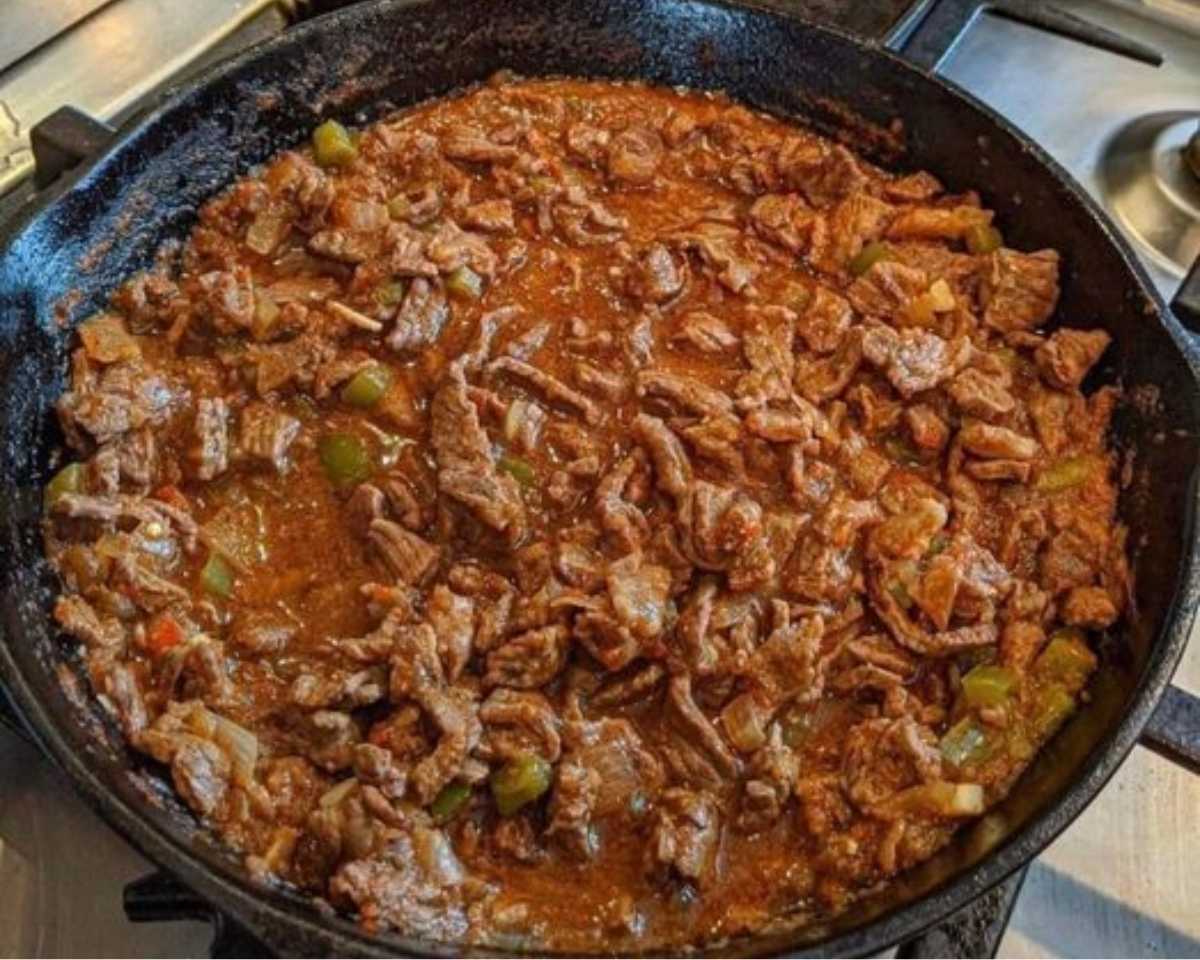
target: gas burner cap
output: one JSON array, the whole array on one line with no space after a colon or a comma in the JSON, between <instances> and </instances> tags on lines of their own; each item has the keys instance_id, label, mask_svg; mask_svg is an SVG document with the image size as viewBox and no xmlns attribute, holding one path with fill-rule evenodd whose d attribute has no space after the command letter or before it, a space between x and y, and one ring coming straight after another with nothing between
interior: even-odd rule
<instances>
[{"instance_id":1,"label":"gas burner cap","mask_svg":"<svg viewBox=\"0 0 1200 960\"><path fill-rule=\"evenodd\" d=\"M1179 276L1185 274L1200 255L1200 173L1196 171L1195 154L1200 148L1200 140L1193 142L1200 128L1200 111L1164 111L1141 116L1120 129L1104 147L1100 162L1100 179L1107 204L1124 227L1143 245L1165 269Z\"/></svg>"}]
</instances>

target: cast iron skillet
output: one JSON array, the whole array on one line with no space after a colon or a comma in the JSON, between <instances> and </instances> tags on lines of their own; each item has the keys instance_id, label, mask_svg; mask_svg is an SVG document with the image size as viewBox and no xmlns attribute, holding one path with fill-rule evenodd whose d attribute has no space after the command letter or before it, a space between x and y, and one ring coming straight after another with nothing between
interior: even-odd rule
<instances>
[{"instance_id":1,"label":"cast iron skillet","mask_svg":"<svg viewBox=\"0 0 1200 960\"><path fill-rule=\"evenodd\" d=\"M1040 756L1003 804L960 834L948 848L836 922L820 927L746 938L721 948L729 954L815 952L850 955L878 952L938 921L1027 863L1084 808L1123 760L1163 693L1188 636L1200 586L1194 533L1200 441L1200 359L1114 229L1063 170L1005 121L949 84L872 44L761 10L693 0L388 0L349 8L304 25L213 70L140 120L94 163L55 189L0 239L0 543L4 556L0 602L0 677L37 739L98 811L143 852L284 955L460 952L405 938L371 939L296 893L251 885L237 859L209 836L174 798L159 769L127 750L116 728L92 699L78 666L48 624L55 581L41 555L40 494L61 443L51 404L63 388L72 324L100 307L120 280L149 265L163 241L184 237L200 202L278 150L301 141L324 116L359 121L485 78L496 70L628 78L722 89L753 105L849 134L856 148L899 167L930 169L954 189L979 187L1013 247L1055 247L1065 258L1060 319L1109 330L1115 341L1094 381L1123 383L1133 397L1114 421L1117 444L1136 453L1132 480L1119 505L1135 551L1137 617L1106 639L1093 699ZM885 134L896 117L903 122L903 138Z\"/></svg>"}]
</instances>

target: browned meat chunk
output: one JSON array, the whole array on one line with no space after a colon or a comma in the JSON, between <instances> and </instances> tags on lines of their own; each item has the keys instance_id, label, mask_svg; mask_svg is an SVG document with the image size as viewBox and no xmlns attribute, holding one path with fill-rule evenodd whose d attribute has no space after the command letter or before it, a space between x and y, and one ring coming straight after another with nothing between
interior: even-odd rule
<instances>
[{"instance_id":1,"label":"browned meat chunk","mask_svg":"<svg viewBox=\"0 0 1200 960\"><path fill-rule=\"evenodd\" d=\"M846 296L852 306L862 314L894 322L901 312L913 299L927 290L930 283L925 272L885 258L875 263L847 289Z\"/></svg>"},{"instance_id":2,"label":"browned meat chunk","mask_svg":"<svg viewBox=\"0 0 1200 960\"><path fill-rule=\"evenodd\" d=\"M796 364L795 383L796 389L809 400L815 403L827 402L839 396L847 387L862 363L864 355L863 350L864 335L860 329L851 328L843 337L836 351L832 355L813 362Z\"/></svg>"},{"instance_id":3,"label":"browned meat chunk","mask_svg":"<svg viewBox=\"0 0 1200 960\"><path fill-rule=\"evenodd\" d=\"M949 428L933 409L923 404L918 404L905 410L905 416L915 445L920 449L934 451L942 449L949 439Z\"/></svg>"},{"instance_id":4,"label":"browned meat chunk","mask_svg":"<svg viewBox=\"0 0 1200 960\"><path fill-rule=\"evenodd\" d=\"M225 334L250 329L255 318L255 304L253 280L250 271L243 266L231 271L212 271L197 278L203 301L214 329Z\"/></svg>"},{"instance_id":5,"label":"browned meat chunk","mask_svg":"<svg viewBox=\"0 0 1200 960\"><path fill-rule=\"evenodd\" d=\"M673 721L683 729L689 741L702 749L719 772L726 777L735 777L740 773L741 765L712 722L695 702L690 678L686 673L671 678L668 687L668 697Z\"/></svg>"},{"instance_id":6,"label":"browned meat chunk","mask_svg":"<svg viewBox=\"0 0 1200 960\"><path fill-rule=\"evenodd\" d=\"M757 199L748 211L748 218L754 230L765 239L778 244L793 253L799 254L806 248L814 214L810 207L796 194L768 194Z\"/></svg>"},{"instance_id":7,"label":"browned meat chunk","mask_svg":"<svg viewBox=\"0 0 1200 960\"><path fill-rule=\"evenodd\" d=\"M492 456L489 441L480 424L477 410L468 397L465 381L460 373L452 373L435 395L431 407L431 437L438 464L438 486L445 495L466 507L485 524L506 536L509 543L516 544L525 537L526 515L516 482L511 476L498 474Z\"/></svg>"},{"instance_id":8,"label":"browned meat chunk","mask_svg":"<svg viewBox=\"0 0 1200 960\"><path fill-rule=\"evenodd\" d=\"M884 719L863 721L848 734L843 778L848 796L860 809L874 809L905 788L924 782L939 780L942 775L941 760L933 733L909 717L896 720Z\"/></svg>"},{"instance_id":9,"label":"browned meat chunk","mask_svg":"<svg viewBox=\"0 0 1200 960\"><path fill-rule=\"evenodd\" d=\"M417 802L425 806L433 801L445 786L459 775L467 758L479 742L481 735L481 725L477 716L478 706L471 692L458 687L447 688L427 687L416 690L415 697L440 733L435 751L421 760L411 769L410 784Z\"/></svg>"},{"instance_id":10,"label":"browned meat chunk","mask_svg":"<svg viewBox=\"0 0 1200 960\"><path fill-rule=\"evenodd\" d=\"M477 128L462 127L454 130L443 138L441 145L443 154L450 159L480 163L505 163L516 159L518 152L515 147L508 144L499 144L490 139L485 132Z\"/></svg>"},{"instance_id":11,"label":"browned meat chunk","mask_svg":"<svg viewBox=\"0 0 1200 960\"><path fill-rule=\"evenodd\" d=\"M279 473L283 473L288 467L287 452L300 433L301 425L299 420L266 404L252 403L244 407L241 414L239 439L240 449L244 456L270 464Z\"/></svg>"},{"instance_id":12,"label":"browned meat chunk","mask_svg":"<svg viewBox=\"0 0 1200 960\"><path fill-rule=\"evenodd\" d=\"M514 213L512 202L506 199L497 199L474 204L466 208L461 219L462 225L468 227L493 233L510 234L515 232Z\"/></svg>"},{"instance_id":13,"label":"browned meat chunk","mask_svg":"<svg viewBox=\"0 0 1200 960\"><path fill-rule=\"evenodd\" d=\"M107 366L95 379L76 377L72 389L61 396L57 403L57 412L67 436L78 436L81 430L98 444L115 439L142 426L155 426L164 423L174 406L186 396L168 378L136 361L128 361Z\"/></svg>"},{"instance_id":14,"label":"browned meat chunk","mask_svg":"<svg viewBox=\"0 0 1200 960\"><path fill-rule=\"evenodd\" d=\"M489 372L505 373L526 383L540 393L550 402L560 404L578 412L585 422L593 426L599 424L602 418L602 411L591 399L575 390L556 378L529 364L512 357L502 357L489 364Z\"/></svg>"},{"instance_id":15,"label":"browned meat chunk","mask_svg":"<svg viewBox=\"0 0 1200 960\"><path fill-rule=\"evenodd\" d=\"M853 315L847 300L825 287L818 285L812 289L812 296L805 309L800 311L796 324L796 331L811 351L820 354L829 354L836 350L850 326Z\"/></svg>"},{"instance_id":16,"label":"browned meat chunk","mask_svg":"<svg viewBox=\"0 0 1200 960\"><path fill-rule=\"evenodd\" d=\"M1038 368L1046 382L1060 390L1076 390L1111 342L1111 337L1102 330L1085 331L1069 329L1063 329L1056 332L1037 348L1034 355Z\"/></svg>"},{"instance_id":17,"label":"browned meat chunk","mask_svg":"<svg viewBox=\"0 0 1200 960\"><path fill-rule=\"evenodd\" d=\"M607 167L609 175L613 179L639 185L647 184L653 179L663 153L663 142L658 132L647 126L634 125L616 134L609 143L607 157Z\"/></svg>"},{"instance_id":18,"label":"browned meat chunk","mask_svg":"<svg viewBox=\"0 0 1200 960\"><path fill-rule=\"evenodd\" d=\"M649 453L653 463L659 488L673 497L680 498L689 492L692 476L691 463L680 441L662 420L640 413L633 425L635 435Z\"/></svg>"},{"instance_id":19,"label":"browned meat chunk","mask_svg":"<svg viewBox=\"0 0 1200 960\"><path fill-rule=\"evenodd\" d=\"M449 315L449 311L445 296L440 286L421 277L416 277L411 282L394 322L394 327L386 339L388 346L397 353L421 350L436 342Z\"/></svg>"},{"instance_id":20,"label":"browned meat chunk","mask_svg":"<svg viewBox=\"0 0 1200 960\"><path fill-rule=\"evenodd\" d=\"M547 835L556 839L575 856L583 860L591 859L597 852L597 836L591 824L592 815L601 783L601 776L596 770L574 762L565 762L558 767L554 790L550 806L550 822L546 830Z\"/></svg>"},{"instance_id":21,"label":"browned meat chunk","mask_svg":"<svg viewBox=\"0 0 1200 960\"><path fill-rule=\"evenodd\" d=\"M808 136L797 136L786 139L778 151L777 164L780 173L788 185L802 192L815 207L827 207L859 190L865 185L867 178L859 162L851 152L841 145L828 143Z\"/></svg>"},{"instance_id":22,"label":"browned meat chunk","mask_svg":"<svg viewBox=\"0 0 1200 960\"><path fill-rule=\"evenodd\" d=\"M981 287L981 298L984 305L983 322L1003 332L1026 330L1044 323L1052 315L1059 297L1059 256L1055 251L1047 250L1032 254L1023 254L1006 248L991 254Z\"/></svg>"},{"instance_id":23,"label":"browned meat chunk","mask_svg":"<svg viewBox=\"0 0 1200 960\"><path fill-rule=\"evenodd\" d=\"M605 159L611 138L611 132L585 123L575 123L567 128L565 134L566 145L571 154L595 166L599 166Z\"/></svg>"},{"instance_id":24,"label":"browned meat chunk","mask_svg":"<svg viewBox=\"0 0 1200 960\"><path fill-rule=\"evenodd\" d=\"M367 537L383 559L387 567L400 583L413 585L422 583L431 575L439 560L440 549L392 521L377 518L370 522Z\"/></svg>"},{"instance_id":25,"label":"browned meat chunk","mask_svg":"<svg viewBox=\"0 0 1200 960\"><path fill-rule=\"evenodd\" d=\"M717 415L732 412L733 402L727 394L709 387L695 379L654 370L647 370L637 375L637 392L639 396L661 398L684 410L700 416Z\"/></svg>"},{"instance_id":26,"label":"browned meat chunk","mask_svg":"<svg viewBox=\"0 0 1200 960\"><path fill-rule=\"evenodd\" d=\"M762 508L754 499L741 491L698 481L688 490L688 494L679 505L678 523L683 537L682 546L689 559L699 567L712 570L726 569L761 536L763 526Z\"/></svg>"},{"instance_id":27,"label":"browned meat chunk","mask_svg":"<svg viewBox=\"0 0 1200 960\"><path fill-rule=\"evenodd\" d=\"M683 315L680 319L678 326L671 339L676 343L685 343L704 353L718 354L735 350L739 344L739 338L723 321L705 312L694 312Z\"/></svg>"},{"instance_id":28,"label":"browned meat chunk","mask_svg":"<svg viewBox=\"0 0 1200 960\"><path fill-rule=\"evenodd\" d=\"M620 403L629 392L629 382L624 375L616 372L603 370L584 361L579 361L574 368L576 382L583 388L587 389L613 403Z\"/></svg>"},{"instance_id":29,"label":"browned meat chunk","mask_svg":"<svg viewBox=\"0 0 1200 960\"><path fill-rule=\"evenodd\" d=\"M533 753L552 763L558 762L561 751L561 740L558 729L559 720L550 702L541 694L530 691L516 691L502 687L494 690L480 708L479 717L484 726L484 740L489 754L509 760Z\"/></svg>"},{"instance_id":30,"label":"browned meat chunk","mask_svg":"<svg viewBox=\"0 0 1200 960\"><path fill-rule=\"evenodd\" d=\"M719 816L715 801L706 794L677 789L664 792L658 812L649 849L651 871L681 880L694 882L703 888L713 868L719 839Z\"/></svg>"},{"instance_id":31,"label":"browned meat chunk","mask_svg":"<svg viewBox=\"0 0 1200 960\"><path fill-rule=\"evenodd\" d=\"M1029 460L1037 456L1039 449L1037 442L1010 429L975 421L967 421L959 431L958 440L967 451L978 456L991 459Z\"/></svg>"},{"instance_id":32,"label":"browned meat chunk","mask_svg":"<svg viewBox=\"0 0 1200 960\"><path fill-rule=\"evenodd\" d=\"M930 200L942 193L944 188L938 179L928 172L920 171L915 173L899 177L884 184L884 193L888 198L904 202L918 203Z\"/></svg>"},{"instance_id":33,"label":"browned meat chunk","mask_svg":"<svg viewBox=\"0 0 1200 960\"><path fill-rule=\"evenodd\" d=\"M986 481L1015 481L1021 483L1026 483L1033 472L1031 462L1009 459L993 459L991 460L968 460L963 467L964 471L973 478Z\"/></svg>"},{"instance_id":34,"label":"browned meat chunk","mask_svg":"<svg viewBox=\"0 0 1200 960\"><path fill-rule=\"evenodd\" d=\"M229 413L227 405L223 399L203 398L198 401L194 425L196 444L192 451L192 458L196 465L196 476L202 480L211 480L225 471L228 465L228 423Z\"/></svg>"},{"instance_id":35,"label":"browned meat chunk","mask_svg":"<svg viewBox=\"0 0 1200 960\"><path fill-rule=\"evenodd\" d=\"M326 174L309 159L298 152L285 152L272 166L268 174L269 179L283 197L295 204L306 226L319 222L328 209L334 197L333 186Z\"/></svg>"},{"instance_id":36,"label":"browned meat chunk","mask_svg":"<svg viewBox=\"0 0 1200 960\"><path fill-rule=\"evenodd\" d=\"M583 246L611 243L617 240L629 225L625 219L615 214L597 200L590 198L582 186L568 186L563 198L553 205L553 220L570 242ZM550 230L550 218L547 214L545 230Z\"/></svg>"},{"instance_id":37,"label":"browned meat chunk","mask_svg":"<svg viewBox=\"0 0 1200 960\"><path fill-rule=\"evenodd\" d=\"M753 832L765 829L777 822L795 789L800 776L799 760L795 753L782 742L781 726L774 725L771 739L754 754L751 763L751 778L746 783L739 825L744 831Z\"/></svg>"},{"instance_id":38,"label":"browned meat chunk","mask_svg":"<svg viewBox=\"0 0 1200 960\"><path fill-rule=\"evenodd\" d=\"M687 279L686 264L678 264L668 248L660 243L653 243L643 251L632 268L627 281L628 289L631 295L644 304L663 304L677 296L683 289Z\"/></svg>"},{"instance_id":39,"label":"browned meat chunk","mask_svg":"<svg viewBox=\"0 0 1200 960\"><path fill-rule=\"evenodd\" d=\"M644 454L639 450L636 455L627 456L604 476L597 486L595 498L600 521L604 529L613 535L625 550L637 549L648 532L648 522L640 509L626 498L626 490L635 474L644 463Z\"/></svg>"},{"instance_id":40,"label":"browned meat chunk","mask_svg":"<svg viewBox=\"0 0 1200 960\"><path fill-rule=\"evenodd\" d=\"M812 437L815 424L814 418L806 412L794 413L764 409L751 412L746 419L746 425L750 432L765 439L777 442L792 442L808 440Z\"/></svg>"},{"instance_id":41,"label":"browned meat chunk","mask_svg":"<svg viewBox=\"0 0 1200 960\"><path fill-rule=\"evenodd\" d=\"M676 234L671 239L685 249L695 251L702 263L714 272L719 282L735 294L741 293L751 286L759 271L758 265L745 254L742 234L737 228L716 222L703 222L691 230Z\"/></svg>"},{"instance_id":42,"label":"browned meat chunk","mask_svg":"<svg viewBox=\"0 0 1200 960\"><path fill-rule=\"evenodd\" d=\"M640 555L633 554L611 565L606 578L610 598L618 619L631 633L643 640L652 639L662 633L666 626L668 593L671 583L670 571L664 567L642 563Z\"/></svg>"},{"instance_id":43,"label":"browned meat chunk","mask_svg":"<svg viewBox=\"0 0 1200 960\"><path fill-rule=\"evenodd\" d=\"M246 357L248 364L255 369L255 384L257 392L263 398L290 385L303 387L313 383L318 370L336 356L336 347L316 334L304 333L292 340L281 343L264 345L254 344L247 348Z\"/></svg>"},{"instance_id":44,"label":"browned meat chunk","mask_svg":"<svg viewBox=\"0 0 1200 960\"><path fill-rule=\"evenodd\" d=\"M790 395L795 366L793 347L795 314L790 309L779 307L753 309L754 325L743 337L743 352L752 372L741 378L735 389L743 406L756 406L768 401L787 399Z\"/></svg>"},{"instance_id":45,"label":"browned meat chunk","mask_svg":"<svg viewBox=\"0 0 1200 960\"><path fill-rule=\"evenodd\" d=\"M995 419L1011 412L1015 408L1016 402L1006 386L996 378L988 375L977 369L967 368L954 377L946 386L946 391L964 413L986 419Z\"/></svg>"},{"instance_id":46,"label":"browned meat chunk","mask_svg":"<svg viewBox=\"0 0 1200 960\"><path fill-rule=\"evenodd\" d=\"M231 644L241 652L251 655L266 655L279 653L287 647L298 631L294 624L270 614L263 614L256 611L238 619L229 637Z\"/></svg>"},{"instance_id":47,"label":"browned meat chunk","mask_svg":"<svg viewBox=\"0 0 1200 960\"><path fill-rule=\"evenodd\" d=\"M215 743L196 737L186 737L178 746L171 761L172 778L177 790L191 808L202 815L209 815L215 812L224 799L228 790L231 769L228 757Z\"/></svg>"},{"instance_id":48,"label":"browned meat chunk","mask_svg":"<svg viewBox=\"0 0 1200 960\"><path fill-rule=\"evenodd\" d=\"M1119 615L1119 609L1106 591L1098 587L1075 587L1068 592L1062 603L1062 615L1064 622L1074 626L1085 627L1091 629L1102 629L1112 625Z\"/></svg>"},{"instance_id":49,"label":"browned meat chunk","mask_svg":"<svg viewBox=\"0 0 1200 960\"><path fill-rule=\"evenodd\" d=\"M516 637L490 653L487 658L487 671L483 679L485 686L507 686L519 689L533 689L544 685L557 676L565 664L568 634L567 628L561 625L553 625L529 631Z\"/></svg>"},{"instance_id":50,"label":"browned meat chunk","mask_svg":"<svg viewBox=\"0 0 1200 960\"><path fill-rule=\"evenodd\" d=\"M932 389L953 376L966 363L971 351L970 343L964 339L948 342L935 334L921 330L908 328L897 331L885 326L871 326L864 332L862 344L863 356L874 365L881 369L901 396L908 398L917 393Z\"/></svg>"},{"instance_id":51,"label":"browned meat chunk","mask_svg":"<svg viewBox=\"0 0 1200 960\"><path fill-rule=\"evenodd\" d=\"M183 548L189 552L194 551L199 535L199 528L196 522L186 510L161 501L131 495L99 496L68 493L61 496L50 506L54 514L75 519L95 520L107 524L114 525L121 521L131 521L148 526L154 524L161 528L160 537L175 528L183 539Z\"/></svg>"},{"instance_id":52,"label":"browned meat chunk","mask_svg":"<svg viewBox=\"0 0 1200 960\"><path fill-rule=\"evenodd\" d=\"M444 585L438 584L429 595L427 617L437 636L438 651L447 677L452 684L457 680L471 655L474 633L475 602L470 598L456 594Z\"/></svg>"},{"instance_id":53,"label":"browned meat chunk","mask_svg":"<svg viewBox=\"0 0 1200 960\"><path fill-rule=\"evenodd\" d=\"M887 231L887 237L895 239L924 240L962 239L970 230L989 226L993 218L992 212L975 206L960 205L953 207L911 207L902 211L891 223Z\"/></svg>"},{"instance_id":54,"label":"browned meat chunk","mask_svg":"<svg viewBox=\"0 0 1200 960\"><path fill-rule=\"evenodd\" d=\"M329 882L332 899L357 912L369 930L398 929L437 941L452 942L464 936L468 929L467 906L484 892L477 884L471 884L449 841L441 831L415 825L410 832L394 832L383 849L368 856L343 863Z\"/></svg>"},{"instance_id":55,"label":"browned meat chunk","mask_svg":"<svg viewBox=\"0 0 1200 960\"><path fill-rule=\"evenodd\" d=\"M373 233L353 230L325 229L314 234L309 239L307 246L309 251L316 255L345 264L352 265L365 262L374 256L378 247L378 239Z\"/></svg>"},{"instance_id":56,"label":"browned meat chunk","mask_svg":"<svg viewBox=\"0 0 1200 960\"><path fill-rule=\"evenodd\" d=\"M856 193L845 198L828 214L817 218L813 225L809 259L820 270L828 274L841 275L848 269L850 262L866 244L880 237L895 212L891 206L866 193Z\"/></svg>"},{"instance_id":57,"label":"browned meat chunk","mask_svg":"<svg viewBox=\"0 0 1200 960\"><path fill-rule=\"evenodd\" d=\"M119 646L125 642L125 631L118 619L111 617L102 618L88 602L78 595L63 595L55 604L54 617L65 632L91 647L105 648Z\"/></svg>"}]
</instances>

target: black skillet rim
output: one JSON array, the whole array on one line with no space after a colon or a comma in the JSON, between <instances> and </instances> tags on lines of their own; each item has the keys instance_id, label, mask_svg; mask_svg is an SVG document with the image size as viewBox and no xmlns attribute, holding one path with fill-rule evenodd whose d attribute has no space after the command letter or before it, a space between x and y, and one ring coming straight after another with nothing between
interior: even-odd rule
<instances>
[{"instance_id":1,"label":"black skillet rim","mask_svg":"<svg viewBox=\"0 0 1200 960\"><path fill-rule=\"evenodd\" d=\"M987 854L973 869L943 883L934 890L859 927L824 940L809 941L799 935L788 941L803 954L859 956L885 950L945 918L1031 861L1071 823L1094 798L1128 755L1168 684L1185 646L1200 597L1200 544L1195 535L1198 490L1194 473L1182 521L1192 546L1185 553L1164 627L1156 638L1141 677L1131 692L1131 706L1108 741L1097 745L1081 765L1078 778L1040 813ZM182 838L156 826L92 772L33 693L3 640L0 644L0 670L18 708L31 724L37 743L70 777L75 787L108 824L152 860L171 871L217 907L290 952L310 954L315 947L338 954L393 955L398 947L418 955L462 954L462 948L403 937L370 937L342 916L317 917L310 898L256 885L245 874L201 856ZM15 221L0 231L0 251L66 194L104 173L120 149L144 135L165 115L187 107L187 102L216 79L239 71L263 56L327 31L350 28L381 10L420 6L435 0L380 0L334 11L293 28L203 72L181 86L170 89L154 108L129 125L108 148L18 213ZM885 59L964 101L998 129L1020 141L1050 175L1076 198L1117 253L1199 382L1200 348L1185 336L1127 243L1097 204L1052 157L1010 122L954 83L912 64L873 41L750 2L692 0L714 8L748 8L757 16L795 22ZM735 941L753 950L755 936ZM722 953L718 947L691 949L697 953Z\"/></svg>"}]
</instances>

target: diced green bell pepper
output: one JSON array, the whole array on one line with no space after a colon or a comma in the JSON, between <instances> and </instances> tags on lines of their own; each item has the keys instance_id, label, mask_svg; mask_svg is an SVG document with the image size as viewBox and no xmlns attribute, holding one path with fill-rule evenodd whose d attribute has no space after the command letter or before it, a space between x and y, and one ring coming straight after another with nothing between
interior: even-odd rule
<instances>
[{"instance_id":1,"label":"diced green bell pepper","mask_svg":"<svg viewBox=\"0 0 1200 960\"><path fill-rule=\"evenodd\" d=\"M340 393L342 400L349 405L365 409L376 406L391 386L394 378L390 368L381 364L375 364L361 370L353 376Z\"/></svg>"},{"instance_id":2,"label":"diced green bell pepper","mask_svg":"<svg viewBox=\"0 0 1200 960\"><path fill-rule=\"evenodd\" d=\"M59 470L47 484L44 493L45 510L49 510L65 494L83 492L85 488L86 474L84 464L75 462L68 464Z\"/></svg>"},{"instance_id":3,"label":"diced green bell pepper","mask_svg":"<svg viewBox=\"0 0 1200 960\"><path fill-rule=\"evenodd\" d=\"M335 120L327 120L313 130L312 139L315 160L321 167L338 167L347 165L355 159L358 151L350 132L341 124Z\"/></svg>"},{"instance_id":4,"label":"diced green bell pepper","mask_svg":"<svg viewBox=\"0 0 1200 960\"><path fill-rule=\"evenodd\" d=\"M393 279L379 284L374 290L374 300L382 307L393 307L399 305L403 300L407 291L407 283L402 279Z\"/></svg>"},{"instance_id":5,"label":"diced green bell pepper","mask_svg":"<svg viewBox=\"0 0 1200 960\"><path fill-rule=\"evenodd\" d=\"M536 472L532 464L522 458L510 455L500 457L497 467L515 478L523 486L533 486L536 481Z\"/></svg>"},{"instance_id":6,"label":"diced green bell pepper","mask_svg":"<svg viewBox=\"0 0 1200 960\"><path fill-rule=\"evenodd\" d=\"M460 781L454 781L444 786L430 806L429 811L435 822L440 825L448 822L453 819L464 809L472 795L472 788L467 784Z\"/></svg>"},{"instance_id":7,"label":"diced green bell pepper","mask_svg":"<svg viewBox=\"0 0 1200 960\"><path fill-rule=\"evenodd\" d=\"M1097 457L1086 455L1061 459L1045 468L1036 479L1034 486L1039 491L1054 493L1080 486L1089 480L1095 473L1101 461Z\"/></svg>"},{"instance_id":8,"label":"diced green bell pepper","mask_svg":"<svg viewBox=\"0 0 1200 960\"><path fill-rule=\"evenodd\" d=\"M948 730L943 736L940 742L940 750L944 759L957 768L985 759L988 753L988 745L987 734L978 722L972 717L964 717Z\"/></svg>"},{"instance_id":9,"label":"diced green bell pepper","mask_svg":"<svg viewBox=\"0 0 1200 960\"><path fill-rule=\"evenodd\" d=\"M498 811L504 816L510 816L529 804L535 801L549 790L552 777L552 767L544 758L533 754L523 754L507 763L491 777L490 786Z\"/></svg>"},{"instance_id":10,"label":"diced green bell pepper","mask_svg":"<svg viewBox=\"0 0 1200 960\"><path fill-rule=\"evenodd\" d=\"M1057 730L1076 707L1076 701L1073 695L1063 687L1058 685L1051 685L1041 689L1036 697L1034 710L1032 716L1032 732L1039 741L1047 738Z\"/></svg>"},{"instance_id":11,"label":"diced green bell pepper","mask_svg":"<svg viewBox=\"0 0 1200 960\"><path fill-rule=\"evenodd\" d=\"M335 487L342 488L358 484L366 480L372 474L372 463L364 441L353 434L335 433L322 437L318 445L318 455L328 477Z\"/></svg>"},{"instance_id":12,"label":"diced green bell pepper","mask_svg":"<svg viewBox=\"0 0 1200 960\"><path fill-rule=\"evenodd\" d=\"M234 588L234 573L228 562L219 553L213 552L209 555L200 575L202 588L210 594L222 598L227 598L231 596Z\"/></svg>"},{"instance_id":13,"label":"diced green bell pepper","mask_svg":"<svg viewBox=\"0 0 1200 960\"><path fill-rule=\"evenodd\" d=\"M848 264L848 270L854 277L862 276L876 263L888 258L891 252L889 246L880 240L866 244L862 249Z\"/></svg>"},{"instance_id":14,"label":"diced green bell pepper","mask_svg":"<svg viewBox=\"0 0 1200 960\"><path fill-rule=\"evenodd\" d=\"M964 235L965 244L970 253L978 255L988 254L1000 248L1003 244L1003 237L999 230L988 224L975 224L968 228Z\"/></svg>"},{"instance_id":15,"label":"diced green bell pepper","mask_svg":"<svg viewBox=\"0 0 1200 960\"><path fill-rule=\"evenodd\" d=\"M445 281L447 292L461 299L470 300L478 300L483 294L483 280L476 272L466 265L462 265L448 274Z\"/></svg>"},{"instance_id":16,"label":"diced green bell pepper","mask_svg":"<svg viewBox=\"0 0 1200 960\"><path fill-rule=\"evenodd\" d=\"M1088 646L1083 631L1077 628L1067 627L1056 631L1035 662L1034 671L1038 679L1046 683L1062 685L1070 692L1081 689L1097 664L1097 658Z\"/></svg>"},{"instance_id":17,"label":"diced green bell pepper","mask_svg":"<svg viewBox=\"0 0 1200 960\"><path fill-rule=\"evenodd\" d=\"M1018 678L1015 672L1005 667L997 665L983 664L973 668L962 678L962 686L964 697L968 705L975 708L999 706L1006 703L1018 684Z\"/></svg>"}]
</instances>

